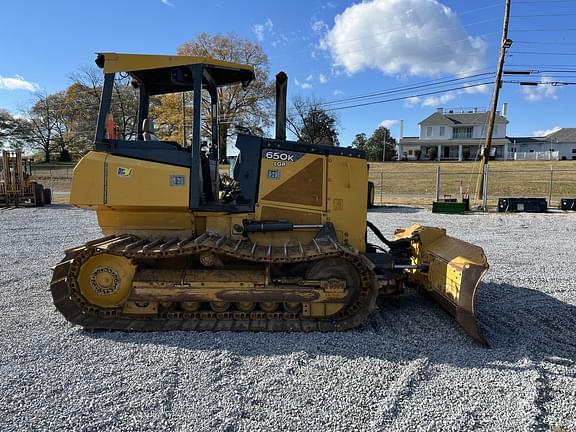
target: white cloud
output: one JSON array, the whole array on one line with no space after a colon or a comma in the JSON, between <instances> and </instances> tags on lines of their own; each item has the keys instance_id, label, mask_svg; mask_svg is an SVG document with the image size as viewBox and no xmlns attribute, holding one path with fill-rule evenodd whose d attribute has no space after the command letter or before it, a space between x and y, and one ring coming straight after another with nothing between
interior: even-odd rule
<instances>
[{"instance_id":1,"label":"white cloud","mask_svg":"<svg viewBox=\"0 0 576 432\"><path fill-rule=\"evenodd\" d=\"M489 90L487 85L481 85L474 87L469 87L464 89L449 91L439 95L432 95L425 97L424 96L420 97L416 96L406 99L403 106L410 108L419 105L423 107L441 107L445 104L456 99L459 96L463 94L485 93Z\"/></svg>"},{"instance_id":2,"label":"white cloud","mask_svg":"<svg viewBox=\"0 0 576 432\"><path fill-rule=\"evenodd\" d=\"M326 84L328 81L327 77L324 74L320 73L319 76L319 82L322 84Z\"/></svg>"},{"instance_id":3,"label":"white cloud","mask_svg":"<svg viewBox=\"0 0 576 432\"><path fill-rule=\"evenodd\" d=\"M4 77L0 76L0 89L9 90L25 90L33 92L39 90L38 84L27 81L22 77L17 75L13 77Z\"/></svg>"},{"instance_id":4,"label":"white cloud","mask_svg":"<svg viewBox=\"0 0 576 432\"><path fill-rule=\"evenodd\" d=\"M421 105L427 107L440 107L446 103L451 101L456 98L456 92L450 92L444 94L440 96L430 96L425 98L421 101Z\"/></svg>"},{"instance_id":5,"label":"white cloud","mask_svg":"<svg viewBox=\"0 0 576 432\"><path fill-rule=\"evenodd\" d=\"M404 106L407 107L413 107L420 104L422 101L420 97L418 97L414 96L414 97L407 98L404 103Z\"/></svg>"},{"instance_id":6,"label":"white cloud","mask_svg":"<svg viewBox=\"0 0 576 432\"><path fill-rule=\"evenodd\" d=\"M399 123L399 121L398 120L386 119L387 120L383 120L379 125L385 127L389 129Z\"/></svg>"},{"instance_id":7,"label":"white cloud","mask_svg":"<svg viewBox=\"0 0 576 432\"><path fill-rule=\"evenodd\" d=\"M533 132L533 136L540 137L544 137L556 132L562 128L558 126L555 126L555 127L548 129L540 130L536 130Z\"/></svg>"},{"instance_id":8,"label":"white cloud","mask_svg":"<svg viewBox=\"0 0 576 432\"><path fill-rule=\"evenodd\" d=\"M376 69L387 75L407 74L412 75L436 75L442 73L460 74L483 67L486 48L486 44L482 39L468 36L455 13L437 0L370 0L348 7L342 14L335 16L335 25L321 41L321 46L330 52L335 64L351 74L367 69Z\"/></svg>"},{"instance_id":9,"label":"white cloud","mask_svg":"<svg viewBox=\"0 0 576 432\"><path fill-rule=\"evenodd\" d=\"M543 85L541 84L536 86L522 86L522 91L525 100L532 102L540 101L546 99L557 99L556 93L558 88L557 86L547 85ZM552 82L554 80L552 78L543 76L540 81L542 83Z\"/></svg>"},{"instance_id":10,"label":"white cloud","mask_svg":"<svg viewBox=\"0 0 576 432\"><path fill-rule=\"evenodd\" d=\"M322 20L316 20L312 22L311 27L311 28L315 34L323 35L328 32L329 28L329 26Z\"/></svg>"},{"instance_id":11,"label":"white cloud","mask_svg":"<svg viewBox=\"0 0 576 432\"><path fill-rule=\"evenodd\" d=\"M161 0L161 3L168 6L173 7L174 7L174 4L168 0Z\"/></svg>"},{"instance_id":12,"label":"white cloud","mask_svg":"<svg viewBox=\"0 0 576 432\"><path fill-rule=\"evenodd\" d=\"M311 84L308 82L301 82L297 79L294 79L294 82L297 87L299 87L304 90L308 90L313 88L312 84Z\"/></svg>"},{"instance_id":13,"label":"white cloud","mask_svg":"<svg viewBox=\"0 0 576 432\"><path fill-rule=\"evenodd\" d=\"M305 80L308 82L309 82L313 79L313 75L311 74L309 74L306 78Z\"/></svg>"},{"instance_id":14,"label":"white cloud","mask_svg":"<svg viewBox=\"0 0 576 432\"><path fill-rule=\"evenodd\" d=\"M335 96L342 95L344 94L344 92L338 89L335 89L333 92L334 97Z\"/></svg>"},{"instance_id":15,"label":"white cloud","mask_svg":"<svg viewBox=\"0 0 576 432\"><path fill-rule=\"evenodd\" d=\"M267 18L265 22L262 24L255 24L252 28L253 33L255 34L258 41L263 41L265 37L266 32L272 32L273 28L273 23L270 18Z\"/></svg>"}]
</instances>

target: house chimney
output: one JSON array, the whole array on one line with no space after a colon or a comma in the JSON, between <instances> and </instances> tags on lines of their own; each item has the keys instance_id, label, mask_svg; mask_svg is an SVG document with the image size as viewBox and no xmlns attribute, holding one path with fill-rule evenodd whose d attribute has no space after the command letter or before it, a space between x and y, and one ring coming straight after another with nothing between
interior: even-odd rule
<instances>
[{"instance_id":1,"label":"house chimney","mask_svg":"<svg viewBox=\"0 0 576 432\"><path fill-rule=\"evenodd\" d=\"M437 108L437 113L443 114L444 110L443 108Z\"/></svg>"},{"instance_id":2,"label":"house chimney","mask_svg":"<svg viewBox=\"0 0 576 432\"><path fill-rule=\"evenodd\" d=\"M502 116L506 118L507 118L508 104L509 103L503 103L502 110Z\"/></svg>"}]
</instances>

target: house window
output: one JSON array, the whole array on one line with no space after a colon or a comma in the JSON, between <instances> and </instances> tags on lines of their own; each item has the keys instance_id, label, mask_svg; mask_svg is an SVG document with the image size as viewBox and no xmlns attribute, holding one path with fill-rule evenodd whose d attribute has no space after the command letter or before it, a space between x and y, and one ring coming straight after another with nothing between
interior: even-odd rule
<instances>
[{"instance_id":1,"label":"house window","mask_svg":"<svg viewBox=\"0 0 576 432\"><path fill-rule=\"evenodd\" d=\"M408 150L408 155L411 156L413 155L413 150Z\"/></svg>"},{"instance_id":2,"label":"house window","mask_svg":"<svg viewBox=\"0 0 576 432\"><path fill-rule=\"evenodd\" d=\"M469 139L473 137L473 127L456 127L458 128L453 128L453 134L452 138L455 139Z\"/></svg>"},{"instance_id":3,"label":"house window","mask_svg":"<svg viewBox=\"0 0 576 432\"><path fill-rule=\"evenodd\" d=\"M439 136L444 136L445 132L445 128L444 126L440 126L439 131Z\"/></svg>"},{"instance_id":4,"label":"house window","mask_svg":"<svg viewBox=\"0 0 576 432\"><path fill-rule=\"evenodd\" d=\"M573 154L576 154L576 148L573 148L572 151Z\"/></svg>"},{"instance_id":5,"label":"house window","mask_svg":"<svg viewBox=\"0 0 576 432\"><path fill-rule=\"evenodd\" d=\"M426 135L427 137L431 137L432 135L432 127L427 127L426 130Z\"/></svg>"}]
</instances>

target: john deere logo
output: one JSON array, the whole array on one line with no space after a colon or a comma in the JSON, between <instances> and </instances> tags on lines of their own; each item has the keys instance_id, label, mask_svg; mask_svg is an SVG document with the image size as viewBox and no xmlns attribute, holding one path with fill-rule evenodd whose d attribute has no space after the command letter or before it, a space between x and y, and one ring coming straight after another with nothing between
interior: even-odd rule
<instances>
[{"instance_id":1,"label":"john deere logo","mask_svg":"<svg viewBox=\"0 0 576 432\"><path fill-rule=\"evenodd\" d=\"M132 168L117 167L117 175L120 177L130 177L132 173Z\"/></svg>"}]
</instances>

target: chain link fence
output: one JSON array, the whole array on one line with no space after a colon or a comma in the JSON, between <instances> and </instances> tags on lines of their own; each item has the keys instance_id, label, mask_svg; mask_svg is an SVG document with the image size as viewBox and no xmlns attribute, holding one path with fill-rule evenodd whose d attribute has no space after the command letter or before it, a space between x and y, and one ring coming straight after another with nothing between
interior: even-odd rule
<instances>
[{"instance_id":1,"label":"chain link fence","mask_svg":"<svg viewBox=\"0 0 576 432\"><path fill-rule=\"evenodd\" d=\"M478 164L467 164L463 166L422 164L422 167L413 168L415 164L403 167L402 163L394 164L371 164L369 179L375 186L375 204L407 204L430 205L436 200L470 197L471 202L475 201L480 174ZM531 168L519 167L518 169L489 165L487 176L487 205L494 206L500 197L515 197L546 198L550 207L558 207L562 198L576 198L576 168L570 167Z\"/></svg>"}]
</instances>

